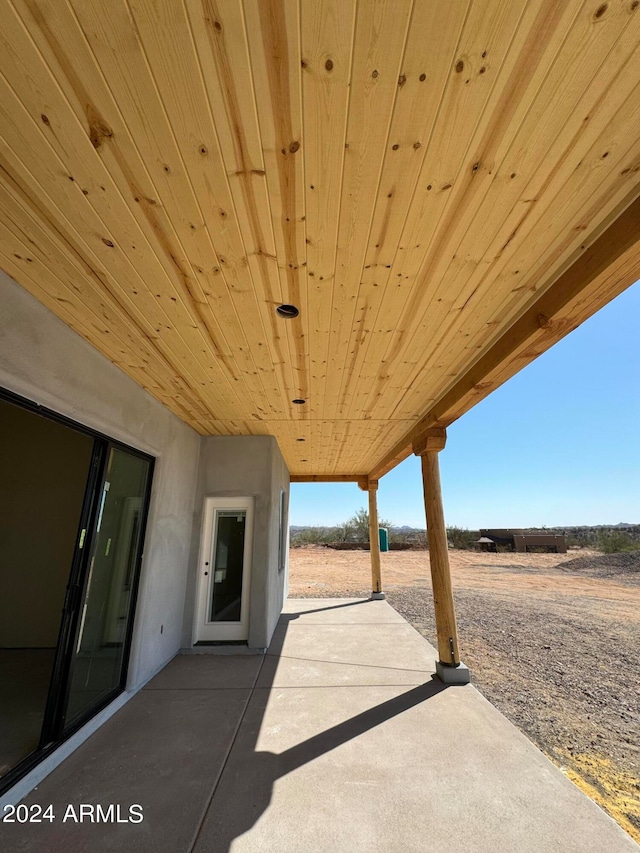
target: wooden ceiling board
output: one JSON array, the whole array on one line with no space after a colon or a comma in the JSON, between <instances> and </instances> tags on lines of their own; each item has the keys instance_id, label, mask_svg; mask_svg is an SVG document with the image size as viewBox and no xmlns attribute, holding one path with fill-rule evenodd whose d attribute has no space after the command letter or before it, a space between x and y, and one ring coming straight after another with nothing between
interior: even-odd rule
<instances>
[{"instance_id":1,"label":"wooden ceiling board","mask_svg":"<svg viewBox=\"0 0 640 853\"><path fill-rule=\"evenodd\" d=\"M306 414L310 417L323 417L326 388L326 375L333 294L336 280L336 257L340 217L335 214L340 208L345 185L344 178L347 117L351 106L350 82L352 78L352 69L356 2L332 1L301 4L301 66L303 117L305 138L304 159L304 185L306 278L308 323L306 329L306 347L309 371L308 384L309 405ZM359 8L360 26L372 8L380 4L363 3ZM311 352L322 358L320 369L314 366L316 359L311 360Z\"/></svg>"},{"instance_id":2,"label":"wooden ceiling board","mask_svg":"<svg viewBox=\"0 0 640 853\"><path fill-rule=\"evenodd\" d=\"M346 467L350 475L361 475L368 457L372 451L382 453L390 435L397 440L413 426L415 421L349 421L341 420L332 422L313 420L287 421L221 421L215 423L215 434L248 435L276 435L282 451L298 472L313 472L319 470L332 474L345 473L342 469ZM343 463L348 456L348 464Z\"/></svg>"},{"instance_id":3,"label":"wooden ceiling board","mask_svg":"<svg viewBox=\"0 0 640 853\"><path fill-rule=\"evenodd\" d=\"M101 348L115 364L128 373L134 372L141 377L141 384L182 418L191 417L197 430L203 434L208 433L204 425L207 412L186 383L176 376L166 378L167 364L157 350L137 327L131 325L119 305L111 300L99 282L94 282L89 271L59 248L30 212L22 207L17 196L7 190L0 198L0 209L3 220L0 230L0 251L4 256L3 266L31 292L57 313L76 331L91 342L98 336L101 340Z\"/></svg>"},{"instance_id":4,"label":"wooden ceiling board","mask_svg":"<svg viewBox=\"0 0 640 853\"><path fill-rule=\"evenodd\" d=\"M512 315L504 299L504 291L496 287L500 272L509 260L511 265L502 279L507 286L516 272L520 276L514 289L516 304L521 304L520 290L529 287L541 288L544 283L540 271L535 269L535 260L549 256L548 248L558 234L571 237L572 245L564 251L568 253L582 240L574 231L579 225L566 226L568 216L548 209L551 199L583 202L584 180L579 170L589 162L586 148L599 125L609 130L619 92L615 85L609 97L600 97L598 106L606 108L603 122L590 106L581 105L589 119L567 147L566 135L563 141L565 149L560 157L551 157L535 151L535 122L525 124L522 139L531 139L530 150L537 154L526 163L506 162L504 168L496 170L496 176L487 190L486 202L492 210L508 209L509 197L505 190L514 182L512 175L531 173L531 164L542 163L543 176L536 175L538 187L528 186L523 196L533 202L516 201L515 215L518 219L505 222L489 249L483 252L469 245L475 233L468 225L461 244L453 245L452 250L461 260L460 265L450 262L431 298L427 298L416 334L397 355L415 364L416 374L430 366L419 360L420 342L436 337L430 355L447 353L447 361L451 352L451 343L444 334L443 324L465 330L461 334L471 340L473 330L470 325L475 317L482 322L480 335L488 323L510 322ZM541 216L554 233L545 235L546 254L539 245L526 255L516 253L525 234ZM627 92L633 85L637 98L638 92L634 79L626 74ZM609 143L614 133L610 132L610 140L599 143L604 146L597 157L612 147ZM592 217L582 217L591 222L597 221L599 211L594 210ZM409 307L411 316L419 309L414 302ZM457 294L455 300L447 300L447 293ZM403 412L392 408L391 413L401 417ZM454 375L459 366L453 365L450 371ZM398 401L389 395L390 405ZM630 109L626 113L627 120L632 113ZM489 301L493 292L495 296L493 303ZM523 150L527 150L526 144L521 142ZM477 340L467 346L477 346ZM578 62L579 68L587 64ZM548 135L542 138L548 143ZM605 188L600 184L601 194ZM376 402L370 399L369 406Z\"/></svg>"},{"instance_id":5,"label":"wooden ceiling board","mask_svg":"<svg viewBox=\"0 0 640 853\"><path fill-rule=\"evenodd\" d=\"M230 366L232 382L239 367L249 386L256 371L248 344L235 347L233 360L215 315L220 315L227 337L242 330L240 322L229 313L230 302L214 282L217 276L230 278L234 292L247 293L256 301L252 287L236 285L234 259L244 258L244 249L223 243L225 270L213 251L204 224L205 220L195 201L189 184L179 176L184 160L170 126L163 120L154 121L152 134L147 131L149 125L147 112L162 115L164 108L157 95L157 88L147 72L147 64L141 46L135 40L136 50L125 50L130 34L130 16L112 4L102 8L78 4L78 13L83 17L86 30L109 79L114 95L95 84L92 109L112 135L105 137L98 150L113 175L119 175L119 165L124 164L120 183L128 196L133 190L136 203L134 210L154 245L156 252L172 274L177 274L184 285L186 299L206 323L216 329L218 358ZM57 13L48 29L50 42L68 44L75 31L69 20L60 20ZM221 187L215 186L216 194L209 193L205 202L217 212L230 205L224 174ZM201 286L203 256L197 244L203 240L209 243L210 262L206 272L209 276ZM136 132L136 143L142 152L138 156L135 145L128 145L127 126ZM144 163L149 164L153 174L153 182L143 183ZM174 213L179 240L167 219L167 212ZM210 171L205 176L205 186L210 187L216 175ZM81 32L78 41L73 43L73 53L81 49L83 37ZM123 70L115 59L123 55L128 58ZM265 395L262 387L255 396L258 406ZM78 94L80 116L83 111L83 91ZM194 156L197 162L203 161L199 147ZM121 110L129 125L124 125L118 114ZM84 67L94 69L95 63L87 61ZM267 359L271 374L274 365ZM103 79L98 71L96 81ZM268 399L277 400L273 393Z\"/></svg>"},{"instance_id":6,"label":"wooden ceiling board","mask_svg":"<svg viewBox=\"0 0 640 853\"><path fill-rule=\"evenodd\" d=\"M46 105L48 113L34 107L28 111L15 90L26 98L37 98L39 90L32 82L42 67L35 56L29 61L28 46L19 42L19 32L3 28L1 42L8 55L12 52L17 60L7 65L16 89L11 88L6 77L0 81L0 156L24 187L29 187L31 195L54 230L67 236L73 251L78 251L118 280L114 286L128 303L132 314L145 332L157 340L162 337L179 348L181 361L191 382L212 383L210 357L212 341L183 300L180 285L165 291L164 305L149 288L155 280L159 290L165 277L155 255L147 251L147 242L109 173L95 153L88 131L84 133L56 86L48 88ZM219 382L209 392L216 412L223 406L230 412L242 404L234 389ZM184 346L185 337L195 339L191 349ZM23 67L17 61L18 54L25 57ZM144 278L141 272L143 261L146 265Z\"/></svg>"},{"instance_id":7,"label":"wooden ceiling board","mask_svg":"<svg viewBox=\"0 0 640 853\"><path fill-rule=\"evenodd\" d=\"M217 238L226 267L234 257L236 266L248 266L249 281L237 288L239 297L256 298L261 314L259 324L244 310L239 311L243 326L251 333L262 327L264 338L254 343L260 351L260 369L264 375L270 368L279 387L277 394L272 393L271 400L259 402L256 406L257 416L285 417L291 410L291 396L287 390L295 384L291 352L295 353L294 334L303 319L283 327L273 311L276 306L289 300L282 283L272 226L269 196L255 97L250 96L253 91L253 79L242 3L217 4L192 0L186 3L193 38L209 103L209 108L222 158L237 223L224 217L225 231L233 228L233 245L221 242L228 236L223 232ZM208 163L203 178L211 167ZM203 199L206 210L206 195Z\"/></svg>"},{"instance_id":8,"label":"wooden ceiling board","mask_svg":"<svg viewBox=\"0 0 640 853\"><path fill-rule=\"evenodd\" d=\"M179 181L176 192L183 188L195 196L197 211L192 218L183 219L180 236L196 276L210 275L202 281L204 304L217 319L229 353L227 370L235 382L239 377L248 391L254 413L267 400L271 401L274 413L283 411L283 382L279 382L274 365L278 363L269 352L265 321L270 313L266 302L273 296L261 286L269 277L251 277L246 261L249 249L243 241L216 137L216 131L185 11L178 2L159 9L151 3L131 2L130 9L140 40L143 54L141 60L147 63L178 154L177 169L184 169L186 180ZM175 220L185 213L179 198L166 200ZM198 243L187 239L190 231L205 238ZM134 77L132 70L124 67L122 77ZM111 51L104 59L120 56ZM147 107L143 106L142 119L146 118ZM246 329L251 329L250 342Z\"/></svg>"},{"instance_id":9,"label":"wooden ceiling board","mask_svg":"<svg viewBox=\"0 0 640 853\"><path fill-rule=\"evenodd\" d=\"M308 398L308 359L305 354L308 318L306 290L304 200L304 156L301 149L302 131L302 111L299 7L297 3L285 0L265 4L257 0L250 0L244 7L258 121L261 136L269 201L270 219L283 302L300 307L300 317L285 321L277 319L271 310L276 334L288 335L288 356L284 356L293 373L288 388L288 416L297 419L304 416L290 400Z\"/></svg>"},{"instance_id":10,"label":"wooden ceiling board","mask_svg":"<svg viewBox=\"0 0 640 853\"><path fill-rule=\"evenodd\" d=\"M552 277L545 269L539 270L534 266L538 256L535 243L531 246L530 252L532 272L528 279L533 281L529 289L531 293L529 304L535 304L546 288L541 284L556 279L558 272L573 263L579 253L594 242L597 232L581 240L574 239L569 247L561 245L557 247ZM628 204L630 187L634 197L636 193L634 182L620 178L614 182L605 210L613 210L612 222ZM517 302L518 314L514 310L514 305L504 300L500 302L494 300L487 308L488 322L496 325L500 317L505 315L512 321L523 312L521 305ZM587 219L603 212L601 184L591 200L592 206L587 202L576 211L581 219ZM640 161L640 145L637 144L618 160L620 171L637 168ZM474 336L471 328L469 341L465 349L479 346L478 342L483 335L483 328L478 328ZM452 359L459 356L459 362L453 361L453 371L459 363L468 361L468 354L463 350L451 348ZM597 143L594 147L596 157L600 158L603 145ZM577 225L574 230L582 233L581 225ZM636 110L636 120L640 122L640 113ZM547 259L547 265L553 260L552 256ZM567 195L567 203L571 196Z\"/></svg>"},{"instance_id":11,"label":"wooden ceiling board","mask_svg":"<svg viewBox=\"0 0 640 853\"><path fill-rule=\"evenodd\" d=\"M292 473L304 477L379 476L403 458L426 423L453 420L628 285L640 271L640 245L625 244L624 230L640 192L640 17L635 0L503 0L54 0L6 0L0 15L0 265L117 365L201 434L275 434ZM299 317L285 321L274 312L281 302L297 305ZM590 275L603 258L607 267Z\"/></svg>"},{"instance_id":12,"label":"wooden ceiling board","mask_svg":"<svg viewBox=\"0 0 640 853\"><path fill-rule=\"evenodd\" d=\"M153 146L144 150L144 159L154 161L161 181L154 197L176 225L177 247L159 222L154 228L169 260L193 290L197 310L209 319L224 347L225 371L235 384L239 375L249 391L254 413L268 400L273 414L283 413L284 382L277 382L275 364L286 365L288 360L277 360L266 344L270 336L260 334L266 314L271 313L257 284L271 280L259 275L254 282L245 260L252 247L244 245L220 151L205 89L200 80L200 69L191 40L190 27L180 4L170 4L156 26L156 11L143 3L132 4L130 16L125 9L118 17L108 14L114 5L106 2L100 10L81 2L76 4L77 15L90 39L101 68L114 87L113 94L134 137L142 146L147 138L146 127L152 114L154 132ZM133 25L139 36L134 49L122 49ZM251 347L243 328L253 329Z\"/></svg>"},{"instance_id":13,"label":"wooden ceiling board","mask_svg":"<svg viewBox=\"0 0 640 853\"><path fill-rule=\"evenodd\" d=\"M555 280L563 268L575 260L576 254L592 243L597 235L597 231L584 238L584 223L595 221L612 210L616 218L628 203L630 189L633 195L637 177L634 171L640 161L640 144L637 140L629 150L621 151L615 141L621 129L629 124L640 127L639 94L637 87L617 116L608 114L603 124L604 130L587 151L581 150L568 168L581 187L582 195L575 193L575 181L560 187L553 204L537 212L528 225L537 224L521 252L517 255L505 277L513 276L513 265L526 270L528 275L518 279L517 291L524 288L530 291L528 303L523 307L517 293L507 301L499 290L493 297L490 291L484 295L482 307L482 323L466 323L464 334L458 331L457 342L444 336L436 341L434 351L446 349L451 374L456 376L464 363L468 362L470 352L474 347L480 350L482 340L486 338L485 325L491 322L497 329L503 318L511 322L544 292L549 283ZM599 175L603 152L614 159L615 172L604 180ZM571 229L559 232L570 237L558 242L555 233L551 233L549 222L563 222L568 220L572 222ZM497 275L489 281L501 281ZM419 368L424 369L430 365L421 364ZM614 102L613 94L607 103Z\"/></svg>"},{"instance_id":14,"label":"wooden ceiling board","mask_svg":"<svg viewBox=\"0 0 640 853\"><path fill-rule=\"evenodd\" d=\"M540 244L532 239L528 247L532 271L519 287L530 291L529 303L523 308L521 299L508 300L489 291L484 296L481 305L483 319L464 323L460 320L453 329L435 321L433 347L428 358L417 365L416 374L428 371L434 386L436 396L441 396L456 380L464 366L468 365L475 350L477 359L503 331L505 325L516 320L531 303L535 303L563 269L574 261L577 254L593 242L593 234L586 240L579 224L571 228L574 234L570 245L556 245L554 254L549 253L549 245L554 243L553 235L548 235L544 243L548 265L554 260L552 274L535 268ZM620 202L627 200L630 185L635 195L634 181L619 175L610 191L609 198L603 199L603 184L593 177L598 189L596 194L580 204L571 192L559 195L557 202L540 221L547 222L547 217L559 222L568 207L574 215L574 219L593 221L609 210L619 214ZM401 391L396 399L397 407L392 414L400 418L404 410L410 410L418 397L417 388L411 387L405 392ZM618 163L620 172L637 167L640 147L637 142L631 151L624 152ZM591 154L600 159L603 145L596 143ZM527 259L521 255L515 259L518 266L527 269ZM486 329L490 325L497 331L487 340ZM635 113L628 113L636 122L640 121L640 114L636 108ZM447 352L446 363L442 363L439 353ZM594 156L584 158L586 162L594 162ZM609 132L604 148L612 140ZM587 187L586 180L582 185L586 193Z\"/></svg>"},{"instance_id":15,"label":"wooden ceiling board","mask_svg":"<svg viewBox=\"0 0 640 853\"><path fill-rule=\"evenodd\" d=\"M238 224L238 235L244 242L245 256L238 261L249 266L251 290L238 288L238 297L256 298L260 313L259 322L240 305L239 315L255 349L255 334L260 327L265 337L257 343L261 354L260 371L273 371L279 386L277 406L261 403L255 407L260 416L286 416L291 408L289 389L295 382L295 365L290 356L295 352L294 326L283 328L273 311L276 306L287 300L275 247L269 196L255 101L250 95L253 91L252 74L241 4L227 3L222 10L212 3L189 3L189 12L192 31L209 100L211 116L223 155L224 169L230 186Z\"/></svg>"},{"instance_id":16,"label":"wooden ceiling board","mask_svg":"<svg viewBox=\"0 0 640 853\"><path fill-rule=\"evenodd\" d=\"M178 377L166 378L167 365L148 341L122 329L120 334L113 331L117 326L117 310L113 316L108 306L101 307L99 315L87 315L86 290L79 294L66 288L66 279L59 279L49 271L55 265L50 255L39 256L44 239L36 246L23 244L12 234L8 236L1 228L0 235L0 254L3 268L76 332L92 344L96 338L102 340L101 349L119 367L127 374L135 374L140 385L164 404L180 418L189 421L197 432L206 436L210 431L210 419L200 403L193 395L188 385ZM5 249L8 241L11 249ZM21 246L23 254L17 254Z\"/></svg>"},{"instance_id":17,"label":"wooden ceiling board","mask_svg":"<svg viewBox=\"0 0 640 853\"><path fill-rule=\"evenodd\" d=\"M392 300L387 289L381 316L386 329L392 328L385 353L372 359L375 373L366 373L370 382L361 384L352 406L358 406L368 413L384 399L392 411L391 395L387 393L387 380L393 375L397 378L406 372L397 369L411 337L408 330L422 311L450 317L458 291L448 286L445 276L462 268L464 287L465 255L456 248L462 236L475 233L472 227L497 169L499 151L517 124L512 115L523 108L521 95L533 74L543 75L545 62L538 55L544 45L551 57L555 50L545 39L550 18L559 17L562 4L537 3L527 5L527 14L517 18L514 13L523 11L512 3L508 30L499 41L494 34L501 31L496 20L469 17L456 52L461 58L456 65L460 69L449 82L435 130L429 143L419 182L425 191L416 195L399 242L398 254L392 261L391 281L404 282L405 298ZM467 148L451 146L450 139L471 137ZM440 329L440 320L433 319L432 328ZM552 30L558 38L562 32L557 26ZM421 347L425 338L416 335Z\"/></svg>"},{"instance_id":18,"label":"wooden ceiling board","mask_svg":"<svg viewBox=\"0 0 640 853\"><path fill-rule=\"evenodd\" d=\"M33 247L24 243L14 234L8 232L4 225L0 225L0 255L3 267L10 274L21 279L26 290L37 295L44 305L57 313L72 328L89 339L93 335L105 334L105 325L113 320L107 310L102 319L77 308L69 298L63 282L52 274L47 266L38 262L40 251L33 251ZM163 386L149 367L143 347L136 349L137 356L132 356L132 345L137 344L124 334L121 339L114 335L112 340L104 343L103 348L113 362L124 369L129 369L147 377L144 387L152 393L163 394ZM193 406L190 400L188 405L180 405L179 391L174 387L174 398L167 398L166 404L172 401L171 409L182 418L186 417ZM45 256L45 263L50 259ZM7 251L8 244L12 250ZM16 249L23 253L18 255Z\"/></svg>"},{"instance_id":19,"label":"wooden ceiling board","mask_svg":"<svg viewBox=\"0 0 640 853\"><path fill-rule=\"evenodd\" d=\"M358 292L364 284L366 254L388 141L392 116L401 82L401 72L408 27L413 12L411 3L359 3L356 24L356 46L354 52L348 119L344 141L344 170L339 212L335 266L331 268L309 266L317 286L325 295L330 314L317 319L323 341L321 370L324 374L322 401L322 416L329 419L339 416L341 375L354 368L354 360L361 347L364 326L357 310ZM356 330L356 345L351 347L352 330Z\"/></svg>"},{"instance_id":20,"label":"wooden ceiling board","mask_svg":"<svg viewBox=\"0 0 640 853\"><path fill-rule=\"evenodd\" d=\"M445 20L436 21L439 51L426 55L422 33L428 31L435 4L418 5L415 13L419 18L410 35L402 71L404 81L397 99L363 275L365 284L373 285L371 299L365 286L360 295L357 323L369 333L377 313L382 318L386 336L359 333L360 341L351 339L351 349L363 351L344 371L341 397L342 413L347 416L372 394L376 405L384 407L383 389L376 384L382 352L393 353L408 333L413 314L408 306L407 289L415 285L415 270L398 275L398 259L414 245L423 255L429 244L429 239L450 199L453 182L466 152L466 146L451 146L451 139L466 139L481 117L493 83L493 75L470 69L472 55L484 63L490 51L498 67L510 44L522 11L518 4L494 4L490 10L458 2L451 5ZM410 242L403 238L417 214L421 219L421 235ZM379 385L383 385L390 374L384 366ZM459 57L456 61L452 76L452 56ZM426 96L426 110L419 109Z\"/></svg>"}]
</instances>

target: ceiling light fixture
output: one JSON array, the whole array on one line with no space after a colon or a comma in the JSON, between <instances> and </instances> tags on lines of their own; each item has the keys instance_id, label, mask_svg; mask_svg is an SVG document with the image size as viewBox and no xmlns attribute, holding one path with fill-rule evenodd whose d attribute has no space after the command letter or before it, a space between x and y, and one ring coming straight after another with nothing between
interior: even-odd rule
<instances>
[{"instance_id":1,"label":"ceiling light fixture","mask_svg":"<svg viewBox=\"0 0 640 853\"><path fill-rule=\"evenodd\" d=\"M299 315L299 310L296 306L288 304L281 304L275 309L278 315L284 318L293 319Z\"/></svg>"}]
</instances>

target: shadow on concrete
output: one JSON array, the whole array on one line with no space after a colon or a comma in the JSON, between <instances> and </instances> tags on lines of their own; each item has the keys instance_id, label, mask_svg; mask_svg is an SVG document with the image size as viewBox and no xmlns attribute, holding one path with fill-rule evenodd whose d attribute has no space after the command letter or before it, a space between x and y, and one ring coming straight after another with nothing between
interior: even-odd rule
<instances>
[{"instance_id":1,"label":"shadow on concrete","mask_svg":"<svg viewBox=\"0 0 640 853\"><path fill-rule=\"evenodd\" d=\"M247 717L246 711L191 847L192 851L214 851L221 853L229 851L234 840L251 829L270 805L275 782L289 773L436 695L448 688L433 675L432 680L367 710L302 742L279 754L257 751L255 747L260 733L262 718L252 715L248 725L243 725ZM282 614L267 656L281 656L289 624L305 614L366 604L371 600L363 600L319 608L298 613ZM224 803L233 803L233 808L220 811L216 808L216 794L224 790ZM265 695L261 710L264 714L273 684L265 684L263 678L260 689ZM256 711L255 685L249 705Z\"/></svg>"}]
</instances>

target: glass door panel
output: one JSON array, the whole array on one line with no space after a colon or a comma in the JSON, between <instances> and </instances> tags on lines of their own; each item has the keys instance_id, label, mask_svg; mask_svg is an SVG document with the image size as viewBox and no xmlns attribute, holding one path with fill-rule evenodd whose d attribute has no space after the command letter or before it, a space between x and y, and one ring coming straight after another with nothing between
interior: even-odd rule
<instances>
[{"instance_id":1,"label":"glass door panel","mask_svg":"<svg viewBox=\"0 0 640 853\"><path fill-rule=\"evenodd\" d=\"M239 622L241 617L246 516L246 510L233 511L219 510L216 513L216 533L214 541L212 596L209 622Z\"/></svg>"},{"instance_id":2,"label":"glass door panel","mask_svg":"<svg viewBox=\"0 0 640 853\"><path fill-rule=\"evenodd\" d=\"M94 529L88 538L90 551L84 593L79 615L79 627L72 657L72 664L65 722L65 729L71 726L122 688L127 641L132 613L133 594L141 546L143 511L150 473L150 461L116 447L110 445Z\"/></svg>"}]
</instances>

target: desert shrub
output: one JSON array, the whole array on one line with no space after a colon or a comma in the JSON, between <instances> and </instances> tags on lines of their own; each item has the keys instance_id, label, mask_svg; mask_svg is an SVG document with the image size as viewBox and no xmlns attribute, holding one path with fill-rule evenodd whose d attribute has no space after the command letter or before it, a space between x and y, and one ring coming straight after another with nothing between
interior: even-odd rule
<instances>
[{"instance_id":1,"label":"desert shrub","mask_svg":"<svg viewBox=\"0 0 640 853\"><path fill-rule=\"evenodd\" d=\"M352 528L350 520L341 523L331 529L335 537L331 541L331 545L335 542L340 542L353 541L351 537Z\"/></svg>"},{"instance_id":2,"label":"desert shrub","mask_svg":"<svg viewBox=\"0 0 640 853\"><path fill-rule=\"evenodd\" d=\"M293 547L311 544L325 544L340 541L336 528L318 527L308 527L291 533L290 539L290 543Z\"/></svg>"},{"instance_id":3,"label":"desert shrub","mask_svg":"<svg viewBox=\"0 0 640 853\"><path fill-rule=\"evenodd\" d=\"M634 550L638 545L629 534L618 531L608 531L600 533L595 546L604 553L615 553Z\"/></svg>"},{"instance_id":4,"label":"desert shrub","mask_svg":"<svg viewBox=\"0 0 640 853\"><path fill-rule=\"evenodd\" d=\"M389 527L389 543L394 544L411 545L420 548L427 548L427 537L426 530ZM382 524L381 527L386 526Z\"/></svg>"}]
</instances>

